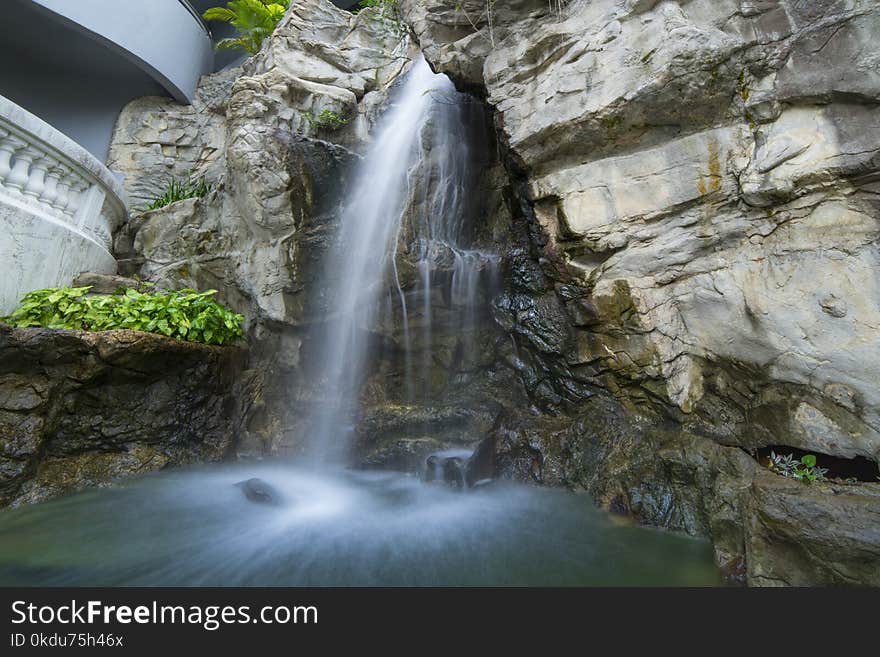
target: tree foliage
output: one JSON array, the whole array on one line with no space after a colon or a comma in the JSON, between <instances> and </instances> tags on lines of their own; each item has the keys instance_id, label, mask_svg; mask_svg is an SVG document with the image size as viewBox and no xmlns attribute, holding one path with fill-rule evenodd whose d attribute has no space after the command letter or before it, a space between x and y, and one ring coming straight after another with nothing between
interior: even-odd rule
<instances>
[{"instance_id":1,"label":"tree foliage","mask_svg":"<svg viewBox=\"0 0 880 657\"><path fill-rule=\"evenodd\" d=\"M220 21L228 23L237 29L240 34L238 37L223 39L216 46L221 49L240 49L252 55L259 52L266 37L270 36L284 16L292 0L232 0L224 7L213 7L204 12L203 18L208 21Z\"/></svg>"}]
</instances>

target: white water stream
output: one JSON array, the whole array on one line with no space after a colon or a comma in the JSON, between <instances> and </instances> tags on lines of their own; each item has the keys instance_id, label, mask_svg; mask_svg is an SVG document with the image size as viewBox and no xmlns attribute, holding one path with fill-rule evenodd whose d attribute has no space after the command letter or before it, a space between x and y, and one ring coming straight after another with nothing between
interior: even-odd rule
<instances>
[{"instance_id":1,"label":"white water stream","mask_svg":"<svg viewBox=\"0 0 880 657\"><path fill-rule=\"evenodd\" d=\"M360 388L369 367L370 342L376 338L373 328L382 309L397 305L401 316L396 319L403 328L406 388L410 401L431 404L426 380L431 369L432 307L438 283L433 274L441 267L452 273L446 291L457 326L464 336L474 334L480 282L485 273L494 280L498 257L465 247L470 238L472 197L479 171L475 171L469 136L470 99L457 91L445 75L434 74L421 56L413 64L382 120L374 140L355 175L353 189L343 208L335 247L328 254L324 278L333 313L317 342L316 372L325 402L315 406L308 437L310 456L324 462L344 462L348 450ZM400 285L396 259L404 217L411 217L412 237L417 249L418 289L407 294ZM414 362L408 310L421 312L420 326L423 362ZM474 358L474 345L466 344L463 358ZM396 303L387 304L390 289Z\"/></svg>"}]
</instances>

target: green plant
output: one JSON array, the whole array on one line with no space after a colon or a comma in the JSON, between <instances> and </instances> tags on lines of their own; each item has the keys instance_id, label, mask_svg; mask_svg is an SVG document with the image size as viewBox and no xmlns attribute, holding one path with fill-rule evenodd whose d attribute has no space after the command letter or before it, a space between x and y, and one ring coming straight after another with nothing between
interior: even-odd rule
<instances>
[{"instance_id":1,"label":"green plant","mask_svg":"<svg viewBox=\"0 0 880 657\"><path fill-rule=\"evenodd\" d=\"M769 468L778 474L805 482L824 481L828 470L817 466L817 460L815 455L809 454L804 455L798 462L792 453L785 456L779 455L772 451L769 460Z\"/></svg>"},{"instance_id":2,"label":"green plant","mask_svg":"<svg viewBox=\"0 0 880 657\"><path fill-rule=\"evenodd\" d=\"M131 288L117 295L88 295L90 287L71 288L66 287L37 290L29 293L22 299L20 307L9 316L0 320L12 326L25 328L30 327L98 331L125 329L162 334L169 337L208 344L224 344L242 336L243 316L235 313L214 301L215 289L200 293L190 289L171 292L144 293Z\"/></svg>"},{"instance_id":3,"label":"green plant","mask_svg":"<svg viewBox=\"0 0 880 657\"><path fill-rule=\"evenodd\" d=\"M260 51L264 39L272 34L290 6L290 0L230 0L225 7L213 7L204 12L203 18L208 21L220 21L229 23L239 31L239 37L222 39L216 46L220 49L236 49L243 50L252 56Z\"/></svg>"},{"instance_id":4,"label":"green plant","mask_svg":"<svg viewBox=\"0 0 880 657\"><path fill-rule=\"evenodd\" d=\"M171 178L164 193L155 199L147 206L146 211L156 210L182 200L193 198L201 198L207 195L212 189L212 185L206 182L205 178L194 179L190 177L183 180L179 180L175 178Z\"/></svg>"},{"instance_id":5,"label":"green plant","mask_svg":"<svg viewBox=\"0 0 880 657\"><path fill-rule=\"evenodd\" d=\"M349 123L349 119L345 118L337 113L328 109L324 109L317 115L306 115L306 119L312 127L321 130L337 130Z\"/></svg>"}]
</instances>

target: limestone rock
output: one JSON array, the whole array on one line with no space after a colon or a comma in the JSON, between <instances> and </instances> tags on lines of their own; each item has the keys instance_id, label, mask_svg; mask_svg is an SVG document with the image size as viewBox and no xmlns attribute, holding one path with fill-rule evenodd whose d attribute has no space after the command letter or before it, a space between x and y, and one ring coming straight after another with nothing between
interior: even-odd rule
<instances>
[{"instance_id":1,"label":"limestone rock","mask_svg":"<svg viewBox=\"0 0 880 657\"><path fill-rule=\"evenodd\" d=\"M524 220L532 223L531 248L550 284L581 287L594 314L587 325L542 293L525 290L500 302L498 317L505 329L524 338L550 371L548 357L560 352L588 377L610 377L601 387L641 399L647 387L657 411L712 430L718 440L746 445L787 444L842 455L880 459L880 402L874 382L880 372L876 338L880 307L871 292L879 254L874 246L880 227L874 178L880 167L878 50L868 36L879 28L877 2L763 3L742 10L739 2L570 2L557 12L525 2L495 6L495 38L489 39L488 18L469 24L477 6L442 0L406 0L403 9L431 63L467 84L483 86L512 168L526 179ZM821 410L813 431L796 418L806 406ZM462 59L483 62L481 72L463 74L454 63ZM842 406L824 391L844 387L854 403ZM821 64L805 54L819 51Z\"/></svg>"},{"instance_id":2,"label":"limestone rock","mask_svg":"<svg viewBox=\"0 0 880 657\"><path fill-rule=\"evenodd\" d=\"M484 3L447 0L401 0L403 13L431 64L488 99L512 188L512 235L505 294L495 301L496 319L517 345L503 356L541 410L495 432L498 466L521 480L584 487L610 507L624 507L646 521L714 537L719 564L756 584L874 581L854 561L860 549L877 568L876 541L868 527L876 504L870 484L858 485L849 497L776 491L742 450L782 445L841 458L880 460L880 352L876 349L880 299L875 293L880 223L877 176L880 169L880 50L873 36L880 32L880 4L875 0L796 2L572 0L566 3L497 2L489 13ZM818 510L828 519L820 532L780 521L782 504ZM774 531L806 541L805 555L771 553ZM818 565L830 552L818 543L839 539L847 547L831 569ZM637 472L638 486L628 491L613 484Z\"/></svg>"}]
</instances>

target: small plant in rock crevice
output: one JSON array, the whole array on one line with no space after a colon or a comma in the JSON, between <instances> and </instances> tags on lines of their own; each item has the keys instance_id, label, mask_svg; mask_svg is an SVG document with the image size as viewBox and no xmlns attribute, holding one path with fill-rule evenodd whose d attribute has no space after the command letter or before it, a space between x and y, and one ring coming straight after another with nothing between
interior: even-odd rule
<instances>
[{"instance_id":1,"label":"small plant in rock crevice","mask_svg":"<svg viewBox=\"0 0 880 657\"><path fill-rule=\"evenodd\" d=\"M36 290L25 295L19 308L9 316L0 319L4 323L21 328L45 328L96 331L119 330L123 329L155 333L178 339L207 344L222 345L242 337L244 317L226 308L214 300L215 290L200 292L190 289L171 292L142 292L129 288L121 294L109 295L88 295L90 287L71 288L66 287Z\"/></svg>"},{"instance_id":2,"label":"small plant in rock crevice","mask_svg":"<svg viewBox=\"0 0 880 657\"><path fill-rule=\"evenodd\" d=\"M809 483L817 481L825 481L828 470L817 466L817 460L815 455L809 454L804 455L800 460L795 459L794 455L790 454L783 456L771 451L768 466L770 470L785 477L793 478L797 480Z\"/></svg>"},{"instance_id":3,"label":"small plant in rock crevice","mask_svg":"<svg viewBox=\"0 0 880 657\"><path fill-rule=\"evenodd\" d=\"M313 128L319 130L324 130L333 131L341 128L348 124L350 120L331 110L325 109L316 115L306 115L306 119Z\"/></svg>"},{"instance_id":4,"label":"small plant in rock crevice","mask_svg":"<svg viewBox=\"0 0 880 657\"><path fill-rule=\"evenodd\" d=\"M193 198L202 198L212 191L213 185L207 182L204 177L198 178L188 177L182 180L171 178L163 194L155 199L148 205L144 211L150 211L159 209L180 201Z\"/></svg>"}]
</instances>

